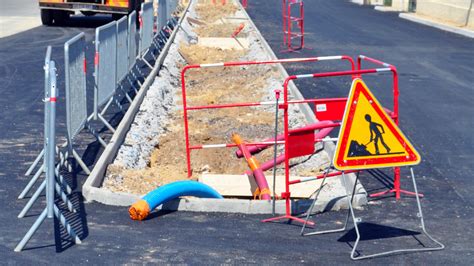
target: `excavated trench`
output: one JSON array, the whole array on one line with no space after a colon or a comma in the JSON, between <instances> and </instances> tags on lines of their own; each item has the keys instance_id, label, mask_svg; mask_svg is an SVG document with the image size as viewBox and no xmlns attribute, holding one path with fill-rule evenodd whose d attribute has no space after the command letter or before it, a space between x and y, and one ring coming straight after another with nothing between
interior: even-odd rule
<instances>
[{"instance_id":1,"label":"excavated trench","mask_svg":"<svg viewBox=\"0 0 474 266\"><path fill-rule=\"evenodd\" d=\"M271 60L264 48L251 24L243 18L238 6L230 3L226 5L213 5L208 1L197 1L189 13L182 27L169 51L159 75L149 90L114 162L108 166L102 187L113 192L124 192L137 195L142 195L160 186L174 181L187 179L180 73L184 65L236 61ZM281 89L284 78L275 65L195 69L188 71L186 78L188 106L246 102L271 101L275 100L274 89ZM257 107L197 110L189 112L190 140L191 144L206 144L231 143L231 133L237 133L250 142L263 140L274 136L275 116L275 106ZM193 180L197 180L201 174L242 175L248 168L245 161L235 156L236 148L208 149L192 151ZM313 176L329 165L330 159L320 144L316 144L316 154L291 160L291 175L300 176ZM298 105L290 105L290 128L306 125L306 120ZM243 23L245 27L238 37L250 45L245 47L228 44L236 41L229 37ZM273 147L257 155L257 159L261 162L273 159ZM206 45L205 38L212 38L213 46ZM282 119L279 119L279 134L283 131ZM265 172L268 180L272 175L271 169ZM284 170L279 166L276 174L282 175ZM221 41L223 45L219 48L213 47ZM283 147L278 147L281 155Z\"/></svg>"}]
</instances>

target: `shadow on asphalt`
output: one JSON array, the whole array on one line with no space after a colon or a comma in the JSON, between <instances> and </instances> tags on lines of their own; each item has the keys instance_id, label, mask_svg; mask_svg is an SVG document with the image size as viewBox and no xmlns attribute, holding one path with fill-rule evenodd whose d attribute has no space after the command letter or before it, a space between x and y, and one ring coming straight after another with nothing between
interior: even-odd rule
<instances>
[{"instance_id":1,"label":"shadow on asphalt","mask_svg":"<svg viewBox=\"0 0 474 266\"><path fill-rule=\"evenodd\" d=\"M159 211L155 211L151 212L145 220L145 221L150 220L164 216L173 213L177 211L165 210L161 210Z\"/></svg>"},{"instance_id":2,"label":"shadow on asphalt","mask_svg":"<svg viewBox=\"0 0 474 266\"><path fill-rule=\"evenodd\" d=\"M393 238L405 236L413 236L421 234L418 232L404 229L388 226L371 223L359 223L359 229L361 236L361 241L372 240L376 240L389 238ZM343 242L354 242L357 236L354 227L336 241Z\"/></svg>"}]
</instances>

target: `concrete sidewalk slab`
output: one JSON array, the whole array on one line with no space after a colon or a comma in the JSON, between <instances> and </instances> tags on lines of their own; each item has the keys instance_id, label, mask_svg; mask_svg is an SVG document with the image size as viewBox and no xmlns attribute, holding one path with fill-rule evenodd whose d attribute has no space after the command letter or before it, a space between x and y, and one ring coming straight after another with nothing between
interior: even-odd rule
<instances>
[{"instance_id":1,"label":"concrete sidewalk slab","mask_svg":"<svg viewBox=\"0 0 474 266\"><path fill-rule=\"evenodd\" d=\"M6 17L0 17L0 38L6 37L37 27L42 25L39 16L32 17L14 16L8 16Z\"/></svg>"},{"instance_id":2,"label":"concrete sidewalk slab","mask_svg":"<svg viewBox=\"0 0 474 266\"><path fill-rule=\"evenodd\" d=\"M41 26L40 11L38 5L38 1L26 0L2 0L0 6L0 38L7 37L36 27Z\"/></svg>"},{"instance_id":3,"label":"concrete sidewalk slab","mask_svg":"<svg viewBox=\"0 0 474 266\"><path fill-rule=\"evenodd\" d=\"M446 31L465 36L470 38L474 38L474 31L466 28L464 28L452 26L445 24L432 20L415 15L417 14L407 13L400 13L398 17L408 20L425 25L437 28Z\"/></svg>"}]
</instances>

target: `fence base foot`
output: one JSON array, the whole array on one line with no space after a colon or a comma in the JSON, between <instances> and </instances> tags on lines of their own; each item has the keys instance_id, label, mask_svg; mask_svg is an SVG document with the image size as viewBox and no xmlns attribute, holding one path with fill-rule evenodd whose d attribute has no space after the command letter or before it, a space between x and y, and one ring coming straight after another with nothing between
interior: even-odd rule
<instances>
[{"instance_id":1,"label":"fence base foot","mask_svg":"<svg viewBox=\"0 0 474 266\"><path fill-rule=\"evenodd\" d=\"M376 193L374 193L370 194L369 197L380 197L387 194L392 193L397 194L397 190L395 189L391 189ZM414 192L409 191L405 190L399 190L400 194L402 194L412 196L416 196L416 193ZM424 197L424 194L420 193L418 193L419 198L420 197Z\"/></svg>"},{"instance_id":2,"label":"fence base foot","mask_svg":"<svg viewBox=\"0 0 474 266\"><path fill-rule=\"evenodd\" d=\"M316 225L314 224L316 223L309 221L305 221L305 220L294 216L288 215L282 215L284 216L274 217L262 220L261 222L273 222L286 219L289 221L287 222L293 221L312 226Z\"/></svg>"}]
</instances>

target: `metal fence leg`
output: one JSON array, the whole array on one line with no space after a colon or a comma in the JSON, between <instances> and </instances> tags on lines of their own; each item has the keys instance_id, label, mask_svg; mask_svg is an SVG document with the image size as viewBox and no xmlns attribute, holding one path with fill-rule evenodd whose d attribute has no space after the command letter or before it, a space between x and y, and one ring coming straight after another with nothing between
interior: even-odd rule
<instances>
[{"instance_id":1,"label":"metal fence leg","mask_svg":"<svg viewBox=\"0 0 474 266\"><path fill-rule=\"evenodd\" d=\"M20 218L24 218L24 217L31 208L36 201L44 190L45 190L46 186L46 181L45 179L37 189L33 195L28 201L17 217Z\"/></svg>"},{"instance_id":2,"label":"metal fence leg","mask_svg":"<svg viewBox=\"0 0 474 266\"><path fill-rule=\"evenodd\" d=\"M418 212L418 216L420 219L420 226L424 234L431 240L437 244L437 247L420 248L406 249L399 249L367 255L361 256L355 256L356 251L359 255L360 254L357 250L357 247L360 240L360 233L357 226L356 221L354 224L356 230L357 238L353 248L351 252L351 260L360 260L370 258L378 257L392 254L403 253L417 252L432 251L441 250L445 248L443 244L435 239L429 234L427 232L425 227L424 220L421 207L421 203L420 201L413 169L414 168L410 167L411 175L416 197L417 203ZM354 211L351 209L352 216L355 219Z\"/></svg>"},{"instance_id":3,"label":"metal fence leg","mask_svg":"<svg viewBox=\"0 0 474 266\"><path fill-rule=\"evenodd\" d=\"M98 117L101 122L113 133L115 133L115 130L105 118L99 113L100 114L97 114Z\"/></svg>"},{"instance_id":4,"label":"metal fence leg","mask_svg":"<svg viewBox=\"0 0 474 266\"><path fill-rule=\"evenodd\" d=\"M47 208L45 208L25 235L17 245L14 250L16 252L22 251L31 238L45 220L47 216ZM55 217L59 220L61 224L66 230L66 231L76 244L80 244L82 243L80 239L75 232L71 225L67 221L64 215L60 211L58 207L54 204L54 211Z\"/></svg>"},{"instance_id":5,"label":"metal fence leg","mask_svg":"<svg viewBox=\"0 0 474 266\"><path fill-rule=\"evenodd\" d=\"M35 159L32 164L27 170L25 174L25 176L27 176L31 175L31 174L36 167L40 161L42 159L43 159L44 153L44 151L45 153L44 148L43 148L40 153Z\"/></svg>"},{"instance_id":6,"label":"metal fence leg","mask_svg":"<svg viewBox=\"0 0 474 266\"><path fill-rule=\"evenodd\" d=\"M105 113L106 113L108 109L111 105L113 101L113 100L111 97L107 102L105 106L102 109L100 113L101 115L105 115ZM92 114L91 117L92 119Z\"/></svg>"},{"instance_id":7,"label":"metal fence leg","mask_svg":"<svg viewBox=\"0 0 474 266\"><path fill-rule=\"evenodd\" d=\"M133 103L131 102L133 101L127 92L124 88L123 85L120 85L119 87L122 92L124 93L124 97L126 98L129 103Z\"/></svg>"},{"instance_id":8,"label":"metal fence leg","mask_svg":"<svg viewBox=\"0 0 474 266\"><path fill-rule=\"evenodd\" d=\"M20 218L24 218L25 216L39 197L46 187L46 180L44 180L24 207L21 211L17 217ZM76 212L71 201L68 199L66 193L63 191L58 183L56 183L55 186L56 193L58 193L63 201L71 212Z\"/></svg>"},{"instance_id":9,"label":"metal fence leg","mask_svg":"<svg viewBox=\"0 0 474 266\"><path fill-rule=\"evenodd\" d=\"M90 173L90 171L86 164L84 163L82 159L77 152L73 149L72 151L74 159L75 159L86 174L89 175ZM105 148L106 145L104 141L102 139L101 145L102 144ZM102 143L103 141L104 143L103 145Z\"/></svg>"},{"instance_id":10,"label":"metal fence leg","mask_svg":"<svg viewBox=\"0 0 474 266\"><path fill-rule=\"evenodd\" d=\"M47 215L47 208L45 208L41 214L32 226L14 249L15 252L20 252L25 246L31 238L33 235L38 229L45 219Z\"/></svg>"},{"instance_id":11,"label":"metal fence leg","mask_svg":"<svg viewBox=\"0 0 474 266\"><path fill-rule=\"evenodd\" d=\"M86 127L89 131L99 142L104 148L108 145L107 144L100 136L91 126L88 121L87 123L86 121ZM87 170L86 173L89 174L90 172L86 166ZM85 167L85 165L82 161L81 159L79 163L83 163ZM75 159L77 157L81 158L78 156L74 155ZM82 165L81 164L81 168L82 166L85 171L86 170Z\"/></svg>"},{"instance_id":12,"label":"metal fence leg","mask_svg":"<svg viewBox=\"0 0 474 266\"><path fill-rule=\"evenodd\" d=\"M41 165L41 166L35 174L30 180L18 197L18 199L23 199L31 189L43 172L44 172L45 168L44 164Z\"/></svg>"},{"instance_id":13,"label":"metal fence leg","mask_svg":"<svg viewBox=\"0 0 474 266\"><path fill-rule=\"evenodd\" d=\"M140 59L141 61L145 63L145 65L146 65L152 70L153 70L153 66L144 58L145 56L150 50L148 49L143 55Z\"/></svg>"}]
</instances>

